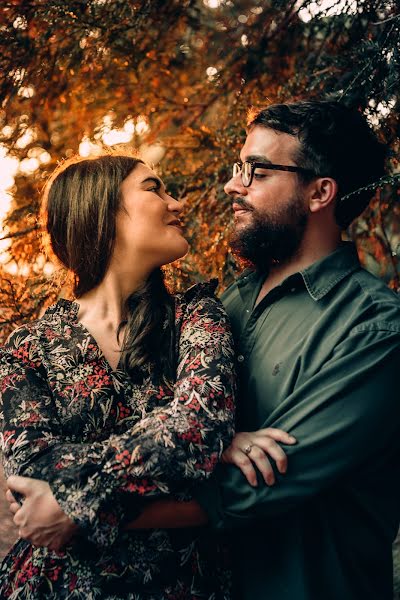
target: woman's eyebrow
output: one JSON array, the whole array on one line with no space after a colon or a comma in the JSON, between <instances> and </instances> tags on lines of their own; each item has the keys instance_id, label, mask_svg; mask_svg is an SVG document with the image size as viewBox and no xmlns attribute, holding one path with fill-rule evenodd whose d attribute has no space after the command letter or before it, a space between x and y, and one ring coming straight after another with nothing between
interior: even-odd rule
<instances>
[{"instance_id":1,"label":"woman's eyebrow","mask_svg":"<svg viewBox=\"0 0 400 600\"><path fill-rule=\"evenodd\" d=\"M143 180L142 180L141 184L153 183L158 186L157 187L161 188L163 186L163 182L158 178L153 176L152 177L148 177Z\"/></svg>"}]
</instances>

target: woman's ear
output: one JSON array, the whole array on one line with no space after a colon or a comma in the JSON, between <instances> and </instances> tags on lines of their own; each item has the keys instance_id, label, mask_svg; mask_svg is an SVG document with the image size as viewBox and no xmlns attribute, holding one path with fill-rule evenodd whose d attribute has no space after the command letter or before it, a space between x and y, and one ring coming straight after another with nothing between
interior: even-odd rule
<instances>
[{"instance_id":1,"label":"woman's ear","mask_svg":"<svg viewBox=\"0 0 400 600\"><path fill-rule=\"evenodd\" d=\"M309 189L309 210L313 213L320 211L333 203L336 198L338 191L338 185L335 179L326 177L318 178L311 182Z\"/></svg>"}]
</instances>

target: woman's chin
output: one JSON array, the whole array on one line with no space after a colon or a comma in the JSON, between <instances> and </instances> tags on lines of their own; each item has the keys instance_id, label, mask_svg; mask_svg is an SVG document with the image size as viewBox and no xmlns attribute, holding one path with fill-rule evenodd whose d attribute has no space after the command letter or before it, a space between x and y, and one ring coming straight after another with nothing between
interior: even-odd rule
<instances>
[{"instance_id":1,"label":"woman's chin","mask_svg":"<svg viewBox=\"0 0 400 600\"><path fill-rule=\"evenodd\" d=\"M184 238L182 236L182 242L181 247L178 258L183 258L188 252L190 247L188 241Z\"/></svg>"},{"instance_id":2,"label":"woman's chin","mask_svg":"<svg viewBox=\"0 0 400 600\"><path fill-rule=\"evenodd\" d=\"M189 250L189 243L183 238L182 237L182 242L184 242L181 247L179 251L177 248L177 250L165 264L169 264L181 259L185 257Z\"/></svg>"}]
</instances>

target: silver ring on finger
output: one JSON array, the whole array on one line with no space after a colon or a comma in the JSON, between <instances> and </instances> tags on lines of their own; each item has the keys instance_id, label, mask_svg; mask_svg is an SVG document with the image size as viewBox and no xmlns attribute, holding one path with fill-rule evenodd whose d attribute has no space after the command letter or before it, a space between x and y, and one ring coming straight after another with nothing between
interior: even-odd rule
<instances>
[{"instance_id":1,"label":"silver ring on finger","mask_svg":"<svg viewBox=\"0 0 400 600\"><path fill-rule=\"evenodd\" d=\"M247 455L249 455L252 449L253 445L253 444L249 443L251 444L248 444L248 445L244 447L242 451Z\"/></svg>"}]
</instances>

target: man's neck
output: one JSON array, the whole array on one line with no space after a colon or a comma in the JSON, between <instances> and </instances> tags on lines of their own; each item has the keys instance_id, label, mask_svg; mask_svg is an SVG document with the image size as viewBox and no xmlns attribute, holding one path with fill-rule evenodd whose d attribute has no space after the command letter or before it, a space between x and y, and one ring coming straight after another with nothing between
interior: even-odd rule
<instances>
[{"instance_id":1,"label":"man's neck","mask_svg":"<svg viewBox=\"0 0 400 600\"><path fill-rule=\"evenodd\" d=\"M305 243L300 247L298 252L290 259L283 263L277 263L272 265L262 286L256 301L256 305L273 289L281 284L286 278L295 273L302 271L308 267L332 253L341 245L341 238L334 238L323 243L315 244Z\"/></svg>"}]
</instances>

